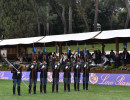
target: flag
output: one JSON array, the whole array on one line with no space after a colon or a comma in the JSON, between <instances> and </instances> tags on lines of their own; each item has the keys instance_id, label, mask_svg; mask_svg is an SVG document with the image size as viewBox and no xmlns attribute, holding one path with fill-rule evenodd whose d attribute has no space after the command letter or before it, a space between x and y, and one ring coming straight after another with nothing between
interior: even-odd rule
<instances>
[{"instance_id":1,"label":"flag","mask_svg":"<svg viewBox=\"0 0 130 100\"><path fill-rule=\"evenodd\" d=\"M56 45L56 53L58 53L58 49Z\"/></svg>"},{"instance_id":2,"label":"flag","mask_svg":"<svg viewBox=\"0 0 130 100\"><path fill-rule=\"evenodd\" d=\"M84 56L86 54L87 56L87 51L85 47L84 52Z\"/></svg>"},{"instance_id":3,"label":"flag","mask_svg":"<svg viewBox=\"0 0 130 100\"><path fill-rule=\"evenodd\" d=\"M47 51L45 47L43 50L43 51L47 56Z\"/></svg>"},{"instance_id":4,"label":"flag","mask_svg":"<svg viewBox=\"0 0 130 100\"><path fill-rule=\"evenodd\" d=\"M69 55L69 48L67 46L67 55Z\"/></svg>"},{"instance_id":5,"label":"flag","mask_svg":"<svg viewBox=\"0 0 130 100\"><path fill-rule=\"evenodd\" d=\"M85 50L86 54L88 54L87 49L86 52Z\"/></svg>"},{"instance_id":6,"label":"flag","mask_svg":"<svg viewBox=\"0 0 130 100\"><path fill-rule=\"evenodd\" d=\"M33 43L33 47L32 51L35 55L36 54L36 50L34 45Z\"/></svg>"}]
</instances>

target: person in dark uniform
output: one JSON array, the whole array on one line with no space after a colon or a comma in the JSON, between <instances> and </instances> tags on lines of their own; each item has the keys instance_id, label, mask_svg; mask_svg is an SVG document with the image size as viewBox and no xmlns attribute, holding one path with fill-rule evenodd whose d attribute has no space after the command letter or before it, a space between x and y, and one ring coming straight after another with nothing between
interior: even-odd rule
<instances>
[{"instance_id":1,"label":"person in dark uniform","mask_svg":"<svg viewBox=\"0 0 130 100\"><path fill-rule=\"evenodd\" d=\"M88 60L86 61L85 62L83 68L83 90L86 90L84 89L88 90L88 86L89 76L89 70L90 72L89 64Z\"/></svg>"},{"instance_id":2,"label":"person in dark uniform","mask_svg":"<svg viewBox=\"0 0 130 100\"><path fill-rule=\"evenodd\" d=\"M40 75L40 93L42 93L42 88L44 88L44 93L46 93L46 89L47 79L47 75L48 69L46 61L44 59L43 63L41 63L39 67L39 71L41 72Z\"/></svg>"},{"instance_id":3,"label":"person in dark uniform","mask_svg":"<svg viewBox=\"0 0 130 100\"><path fill-rule=\"evenodd\" d=\"M123 60L124 66L125 68L127 64L129 59L129 54L126 48L125 48L123 52Z\"/></svg>"},{"instance_id":4,"label":"person in dark uniform","mask_svg":"<svg viewBox=\"0 0 130 100\"><path fill-rule=\"evenodd\" d=\"M14 67L12 67L11 72L12 74L13 72L13 77L12 75L13 81L13 94L15 97L15 93L16 83L17 85L17 90L19 97L21 95L20 92L20 86L22 75L22 66L20 66L20 60L18 59L14 65Z\"/></svg>"},{"instance_id":5,"label":"person in dark uniform","mask_svg":"<svg viewBox=\"0 0 130 100\"><path fill-rule=\"evenodd\" d=\"M34 82L33 90L34 94L36 94L36 90L37 76L38 76L37 73L38 75L37 71L38 73L38 68L36 63L36 59L34 59L32 64L30 64L27 70L28 71L30 71L30 75L29 86L29 94L31 94L32 83L33 84Z\"/></svg>"},{"instance_id":6,"label":"person in dark uniform","mask_svg":"<svg viewBox=\"0 0 130 100\"><path fill-rule=\"evenodd\" d=\"M54 65L52 66L53 76L52 74L53 81L52 88L52 92L54 92L54 88L56 84L56 92L58 92L58 90L59 78L60 66L58 62L58 59L56 57Z\"/></svg>"},{"instance_id":7,"label":"person in dark uniform","mask_svg":"<svg viewBox=\"0 0 130 100\"><path fill-rule=\"evenodd\" d=\"M68 90L68 92L70 92L70 88L71 78L71 65L69 61L69 59L67 59L66 62L65 66L63 67L64 77L64 90L66 93L66 86Z\"/></svg>"},{"instance_id":8,"label":"person in dark uniform","mask_svg":"<svg viewBox=\"0 0 130 100\"><path fill-rule=\"evenodd\" d=\"M75 90L79 91L79 87L80 77L81 67L80 63L80 59L78 57L77 61L78 60L76 65L74 67L74 90L77 91ZM77 87L76 89L76 85L77 83Z\"/></svg>"}]
</instances>

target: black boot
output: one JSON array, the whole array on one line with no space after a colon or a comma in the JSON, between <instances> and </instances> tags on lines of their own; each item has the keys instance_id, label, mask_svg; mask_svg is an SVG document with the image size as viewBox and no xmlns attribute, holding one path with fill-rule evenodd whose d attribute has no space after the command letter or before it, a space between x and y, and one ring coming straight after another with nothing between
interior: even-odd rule
<instances>
[{"instance_id":1,"label":"black boot","mask_svg":"<svg viewBox=\"0 0 130 100\"><path fill-rule=\"evenodd\" d=\"M34 90L34 94L36 94L36 86L33 87Z\"/></svg>"},{"instance_id":2,"label":"black boot","mask_svg":"<svg viewBox=\"0 0 130 100\"><path fill-rule=\"evenodd\" d=\"M74 83L74 89L76 92L76 83Z\"/></svg>"},{"instance_id":3,"label":"black boot","mask_svg":"<svg viewBox=\"0 0 130 100\"><path fill-rule=\"evenodd\" d=\"M52 94L54 91L54 84L52 84Z\"/></svg>"},{"instance_id":4,"label":"black boot","mask_svg":"<svg viewBox=\"0 0 130 100\"><path fill-rule=\"evenodd\" d=\"M18 96L21 96L20 91L20 86L18 86Z\"/></svg>"},{"instance_id":5,"label":"black boot","mask_svg":"<svg viewBox=\"0 0 130 100\"><path fill-rule=\"evenodd\" d=\"M66 83L64 83L64 92L66 92Z\"/></svg>"},{"instance_id":6,"label":"black boot","mask_svg":"<svg viewBox=\"0 0 130 100\"><path fill-rule=\"evenodd\" d=\"M56 85L56 91L58 94L58 85Z\"/></svg>"},{"instance_id":7,"label":"black boot","mask_svg":"<svg viewBox=\"0 0 130 100\"><path fill-rule=\"evenodd\" d=\"M29 94L31 94L31 85L29 85Z\"/></svg>"},{"instance_id":8,"label":"black boot","mask_svg":"<svg viewBox=\"0 0 130 100\"><path fill-rule=\"evenodd\" d=\"M70 92L70 84L68 84L68 92Z\"/></svg>"},{"instance_id":9,"label":"black boot","mask_svg":"<svg viewBox=\"0 0 130 100\"><path fill-rule=\"evenodd\" d=\"M40 93L42 93L42 85L40 85Z\"/></svg>"},{"instance_id":10,"label":"black boot","mask_svg":"<svg viewBox=\"0 0 130 100\"><path fill-rule=\"evenodd\" d=\"M13 96L15 96L15 86L13 86Z\"/></svg>"},{"instance_id":11,"label":"black boot","mask_svg":"<svg viewBox=\"0 0 130 100\"><path fill-rule=\"evenodd\" d=\"M85 90L85 83L83 83L83 90Z\"/></svg>"},{"instance_id":12,"label":"black boot","mask_svg":"<svg viewBox=\"0 0 130 100\"><path fill-rule=\"evenodd\" d=\"M44 93L46 93L46 85L44 85Z\"/></svg>"},{"instance_id":13,"label":"black boot","mask_svg":"<svg viewBox=\"0 0 130 100\"><path fill-rule=\"evenodd\" d=\"M78 88L77 86L78 91L80 91L79 88L79 82L78 84Z\"/></svg>"},{"instance_id":14,"label":"black boot","mask_svg":"<svg viewBox=\"0 0 130 100\"><path fill-rule=\"evenodd\" d=\"M88 83L86 83L86 90L88 90Z\"/></svg>"}]
</instances>

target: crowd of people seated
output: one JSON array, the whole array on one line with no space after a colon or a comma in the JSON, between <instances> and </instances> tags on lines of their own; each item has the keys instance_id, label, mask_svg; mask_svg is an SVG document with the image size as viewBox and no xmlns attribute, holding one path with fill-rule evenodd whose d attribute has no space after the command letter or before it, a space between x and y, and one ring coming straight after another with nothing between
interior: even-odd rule
<instances>
[{"instance_id":1,"label":"crowd of people seated","mask_svg":"<svg viewBox=\"0 0 130 100\"><path fill-rule=\"evenodd\" d=\"M130 57L128 52L127 49L124 49L123 52L122 52L119 54L115 54L115 53L112 49L108 55L108 53L106 54L107 53L101 54L103 53L99 50L93 50L95 51L90 53L88 49L86 53L86 58L89 60L90 66L99 66L103 68L107 68L106 67L111 65L113 64L115 68L117 68L121 66L127 67L126 66L129 62L130 64ZM60 63L63 64L65 64L63 63L67 60L65 59L70 59L72 64L74 64L75 63L77 58L76 57L77 53L80 59L80 63L82 64L84 60L85 55L84 54L84 50L81 50L79 55L78 53L75 49L72 53L70 49L69 54L66 53L62 53L61 58L59 60ZM47 63L50 67L51 65L52 63L53 65L53 60L57 55L58 57L58 54L54 52L55 53L49 52L51 53L47 53L46 60L47 58ZM38 53L38 54L37 58L39 62L42 61L43 55L43 51L42 54L39 50ZM31 57L33 56L29 55L28 57L24 58L25 59L29 61L27 62L31 62Z\"/></svg>"}]
</instances>

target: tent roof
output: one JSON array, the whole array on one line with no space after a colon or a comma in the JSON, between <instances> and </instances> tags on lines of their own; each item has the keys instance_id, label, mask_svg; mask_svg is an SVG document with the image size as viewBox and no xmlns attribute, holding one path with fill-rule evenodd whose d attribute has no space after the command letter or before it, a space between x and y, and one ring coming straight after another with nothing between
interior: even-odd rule
<instances>
[{"instance_id":1,"label":"tent roof","mask_svg":"<svg viewBox=\"0 0 130 100\"><path fill-rule=\"evenodd\" d=\"M41 36L37 37L33 37L23 38L9 39L5 39L0 41L0 46L11 45L24 44L31 44L39 41L39 40L44 38L44 36Z\"/></svg>"},{"instance_id":2,"label":"tent roof","mask_svg":"<svg viewBox=\"0 0 130 100\"><path fill-rule=\"evenodd\" d=\"M105 31L99 32L101 31L95 32L91 32L79 33L69 34L57 35L45 36L33 37L23 38L9 39L5 39L0 41L0 46L7 46L5 45L9 46L13 45L24 44L22 45L26 44L28 45L33 43L37 43L37 45L39 45L43 43L47 43L48 45L50 44L54 44L56 42L64 42L64 43L68 41L72 41L68 43L71 43L69 44L75 43L75 41L81 42L82 43L87 40L88 43L97 42L104 42L105 44L105 40L108 44L108 42L112 43L110 42L115 42L114 38L119 37L117 38L121 38L119 39L123 41L120 42L127 40L125 41L130 41L129 39L130 35L130 29L123 29L119 30L113 30Z\"/></svg>"},{"instance_id":3,"label":"tent roof","mask_svg":"<svg viewBox=\"0 0 130 100\"><path fill-rule=\"evenodd\" d=\"M61 42L74 41L82 41L86 40L91 39L97 35L99 32L100 34L99 30L98 32L95 32L81 33L69 34L57 35L45 36L43 40L42 38L39 42L38 40L38 43L44 43L57 42Z\"/></svg>"},{"instance_id":4,"label":"tent roof","mask_svg":"<svg viewBox=\"0 0 130 100\"><path fill-rule=\"evenodd\" d=\"M130 37L130 29L122 29L120 30L116 30L102 31L97 37L96 35L95 39L110 39L119 37L120 38Z\"/></svg>"}]
</instances>

